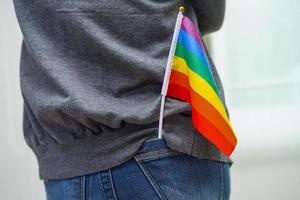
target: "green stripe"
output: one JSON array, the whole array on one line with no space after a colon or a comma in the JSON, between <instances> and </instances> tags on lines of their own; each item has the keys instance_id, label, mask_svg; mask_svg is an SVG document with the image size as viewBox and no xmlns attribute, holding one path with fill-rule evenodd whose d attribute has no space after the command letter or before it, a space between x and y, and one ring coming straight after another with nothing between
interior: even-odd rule
<instances>
[{"instance_id":1,"label":"green stripe","mask_svg":"<svg viewBox=\"0 0 300 200\"><path fill-rule=\"evenodd\" d=\"M212 76L210 72L207 68L203 62L201 62L196 55L186 49L181 43L177 42L176 50L175 51L175 55L184 59L186 62L189 68L204 79L205 79L214 90L220 98L219 93Z\"/></svg>"}]
</instances>

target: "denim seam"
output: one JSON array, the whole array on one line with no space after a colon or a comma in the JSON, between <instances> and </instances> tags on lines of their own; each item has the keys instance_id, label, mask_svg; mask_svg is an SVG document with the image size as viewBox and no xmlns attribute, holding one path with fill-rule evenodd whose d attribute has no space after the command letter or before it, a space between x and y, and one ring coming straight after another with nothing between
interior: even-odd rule
<instances>
[{"instance_id":1,"label":"denim seam","mask_svg":"<svg viewBox=\"0 0 300 200\"><path fill-rule=\"evenodd\" d=\"M99 188L101 191L101 188L104 194L103 196L105 196L106 200L108 199L106 195L104 187L102 181L101 172L99 172L98 171L97 176L99 180L98 182L100 187Z\"/></svg>"},{"instance_id":2,"label":"denim seam","mask_svg":"<svg viewBox=\"0 0 300 200\"><path fill-rule=\"evenodd\" d=\"M105 198L108 200L117 200L116 196L113 194L114 195L114 199L111 198L110 190L112 186L110 176L109 179L110 179L108 183L107 180L107 174L109 177L109 170L105 170L105 171L98 173L99 181L101 184L102 189L104 193ZM109 184L110 188L106 188L107 184ZM104 179L106 180L103 180Z\"/></svg>"},{"instance_id":3,"label":"denim seam","mask_svg":"<svg viewBox=\"0 0 300 200\"><path fill-rule=\"evenodd\" d=\"M151 159L162 158L160 157L167 155L165 156L178 155L184 155L184 153L180 152L176 152L172 150L168 149L161 149L163 150L154 151L140 154L136 155L136 158L141 159Z\"/></svg>"},{"instance_id":4,"label":"denim seam","mask_svg":"<svg viewBox=\"0 0 300 200\"><path fill-rule=\"evenodd\" d=\"M139 164L138 165L141 169L143 173L146 177L146 178L152 186L161 200L167 200L167 199L161 190L161 189L155 182L152 175L151 176L151 172L147 169L145 168L147 167L143 167L139 160L134 156L135 161Z\"/></svg>"},{"instance_id":5,"label":"denim seam","mask_svg":"<svg viewBox=\"0 0 300 200\"><path fill-rule=\"evenodd\" d=\"M103 185L101 172L100 172L97 174L99 179L100 188L102 188L102 190L106 199L108 199L106 193L105 194L105 189Z\"/></svg>"},{"instance_id":6,"label":"denim seam","mask_svg":"<svg viewBox=\"0 0 300 200\"><path fill-rule=\"evenodd\" d=\"M224 174L223 170L223 166L221 162L219 162L220 167L221 169L220 168L221 176L221 196L220 200L223 200L223 197L224 193L223 195L224 191L224 179L223 178Z\"/></svg>"},{"instance_id":7,"label":"denim seam","mask_svg":"<svg viewBox=\"0 0 300 200\"><path fill-rule=\"evenodd\" d=\"M145 143L156 140L162 140L164 138L160 138L156 137L154 138L150 138L152 139L145 140Z\"/></svg>"},{"instance_id":8,"label":"denim seam","mask_svg":"<svg viewBox=\"0 0 300 200\"><path fill-rule=\"evenodd\" d=\"M86 177L84 174L81 178L81 200L85 200L85 181Z\"/></svg>"},{"instance_id":9,"label":"denim seam","mask_svg":"<svg viewBox=\"0 0 300 200\"><path fill-rule=\"evenodd\" d=\"M112 177L111 169L109 169L109 173L110 179L111 184L113 193L116 200L118 199L116 193L113 180Z\"/></svg>"}]
</instances>

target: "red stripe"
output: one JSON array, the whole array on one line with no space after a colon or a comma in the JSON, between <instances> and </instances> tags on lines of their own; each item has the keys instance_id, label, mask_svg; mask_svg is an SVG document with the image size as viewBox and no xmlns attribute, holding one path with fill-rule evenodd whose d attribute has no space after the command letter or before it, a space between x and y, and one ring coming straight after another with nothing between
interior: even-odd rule
<instances>
[{"instance_id":1,"label":"red stripe","mask_svg":"<svg viewBox=\"0 0 300 200\"><path fill-rule=\"evenodd\" d=\"M204 136L210 141L217 147L226 155L229 157L233 151L235 146L229 142L228 141L224 136L222 132L217 129L214 125L203 116L196 111L196 110L192 108L192 118L193 122L195 125L195 127L199 133L200 134Z\"/></svg>"},{"instance_id":2,"label":"red stripe","mask_svg":"<svg viewBox=\"0 0 300 200\"><path fill-rule=\"evenodd\" d=\"M197 93L191 88L189 84L188 77L184 74L173 69L171 72L169 84L167 94L167 96L171 96L175 98L178 98L184 101L190 102L194 110L208 121L216 128L220 134L221 132L223 136L232 146L236 146L236 138L231 128L217 110L205 99Z\"/></svg>"},{"instance_id":3,"label":"red stripe","mask_svg":"<svg viewBox=\"0 0 300 200\"><path fill-rule=\"evenodd\" d=\"M204 98L196 92L190 87L188 77L184 74L175 70L172 70L171 72L168 91L167 90L167 94L176 98L177 97L185 101L187 101L191 103L195 110L203 115L220 130L223 130L228 139L232 144L236 143L236 139L232 129L225 119L223 117L216 108L212 105ZM180 86L180 88L179 88L176 86ZM179 89L181 88L185 88L183 89Z\"/></svg>"}]
</instances>

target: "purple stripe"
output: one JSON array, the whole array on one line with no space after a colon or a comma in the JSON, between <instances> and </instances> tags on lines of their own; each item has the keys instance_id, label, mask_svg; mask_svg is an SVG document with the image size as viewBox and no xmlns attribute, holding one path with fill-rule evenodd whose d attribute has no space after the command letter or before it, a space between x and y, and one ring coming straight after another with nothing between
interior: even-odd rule
<instances>
[{"instance_id":1,"label":"purple stripe","mask_svg":"<svg viewBox=\"0 0 300 200\"><path fill-rule=\"evenodd\" d=\"M206 51L204 47L204 45L201 38L200 33L198 33L198 29L197 29L192 21L186 16L184 16L182 20L181 26L181 30L182 29L187 32L190 36L194 38L199 45L202 50L204 55L205 55L204 57L206 60L207 65L208 63L208 67L210 71L212 76L213 76L213 73L211 69L210 63L207 56Z\"/></svg>"},{"instance_id":2,"label":"purple stripe","mask_svg":"<svg viewBox=\"0 0 300 200\"><path fill-rule=\"evenodd\" d=\"M197 29L191 20L186 16L184 16L182 20L181 28L183 29L196 40L202 49L205 54L205 50L201 39L200 38L199 34Z\"/></svg>"}]
</instances>

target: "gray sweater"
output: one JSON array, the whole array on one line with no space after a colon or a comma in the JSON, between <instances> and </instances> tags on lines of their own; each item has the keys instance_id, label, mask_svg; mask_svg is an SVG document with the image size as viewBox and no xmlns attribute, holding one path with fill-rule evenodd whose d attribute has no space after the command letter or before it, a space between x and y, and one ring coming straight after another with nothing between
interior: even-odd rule
<instances>
[{"instance_id":1,"label":"gray sweater","mask_svg":"<svg viewBox=\"0 0 300 200\"><path fill-rule=\"evenodd\" d=\"M179 0L160 1L156 0L70 0L66 1L56 0L14 0L16 14L24 37L22 45L20 70L21 90L24 101L23 129L25 141L33 151L38 161L40 179L56 179L72 177L95 172L116 166L130 159L139 149L145 140L157 137L162 84L177 13ZM228 162L233 162L197 132L192 125L190 104L167 96L164 113L163 136L170 148L196 157ZM218 30L223 22L224 12L224 0L191 0L185 2L185 14L193 20L203 34ZM222 83L212 62L214 75L225 104Z\"/></svg>"}]
</instances>

